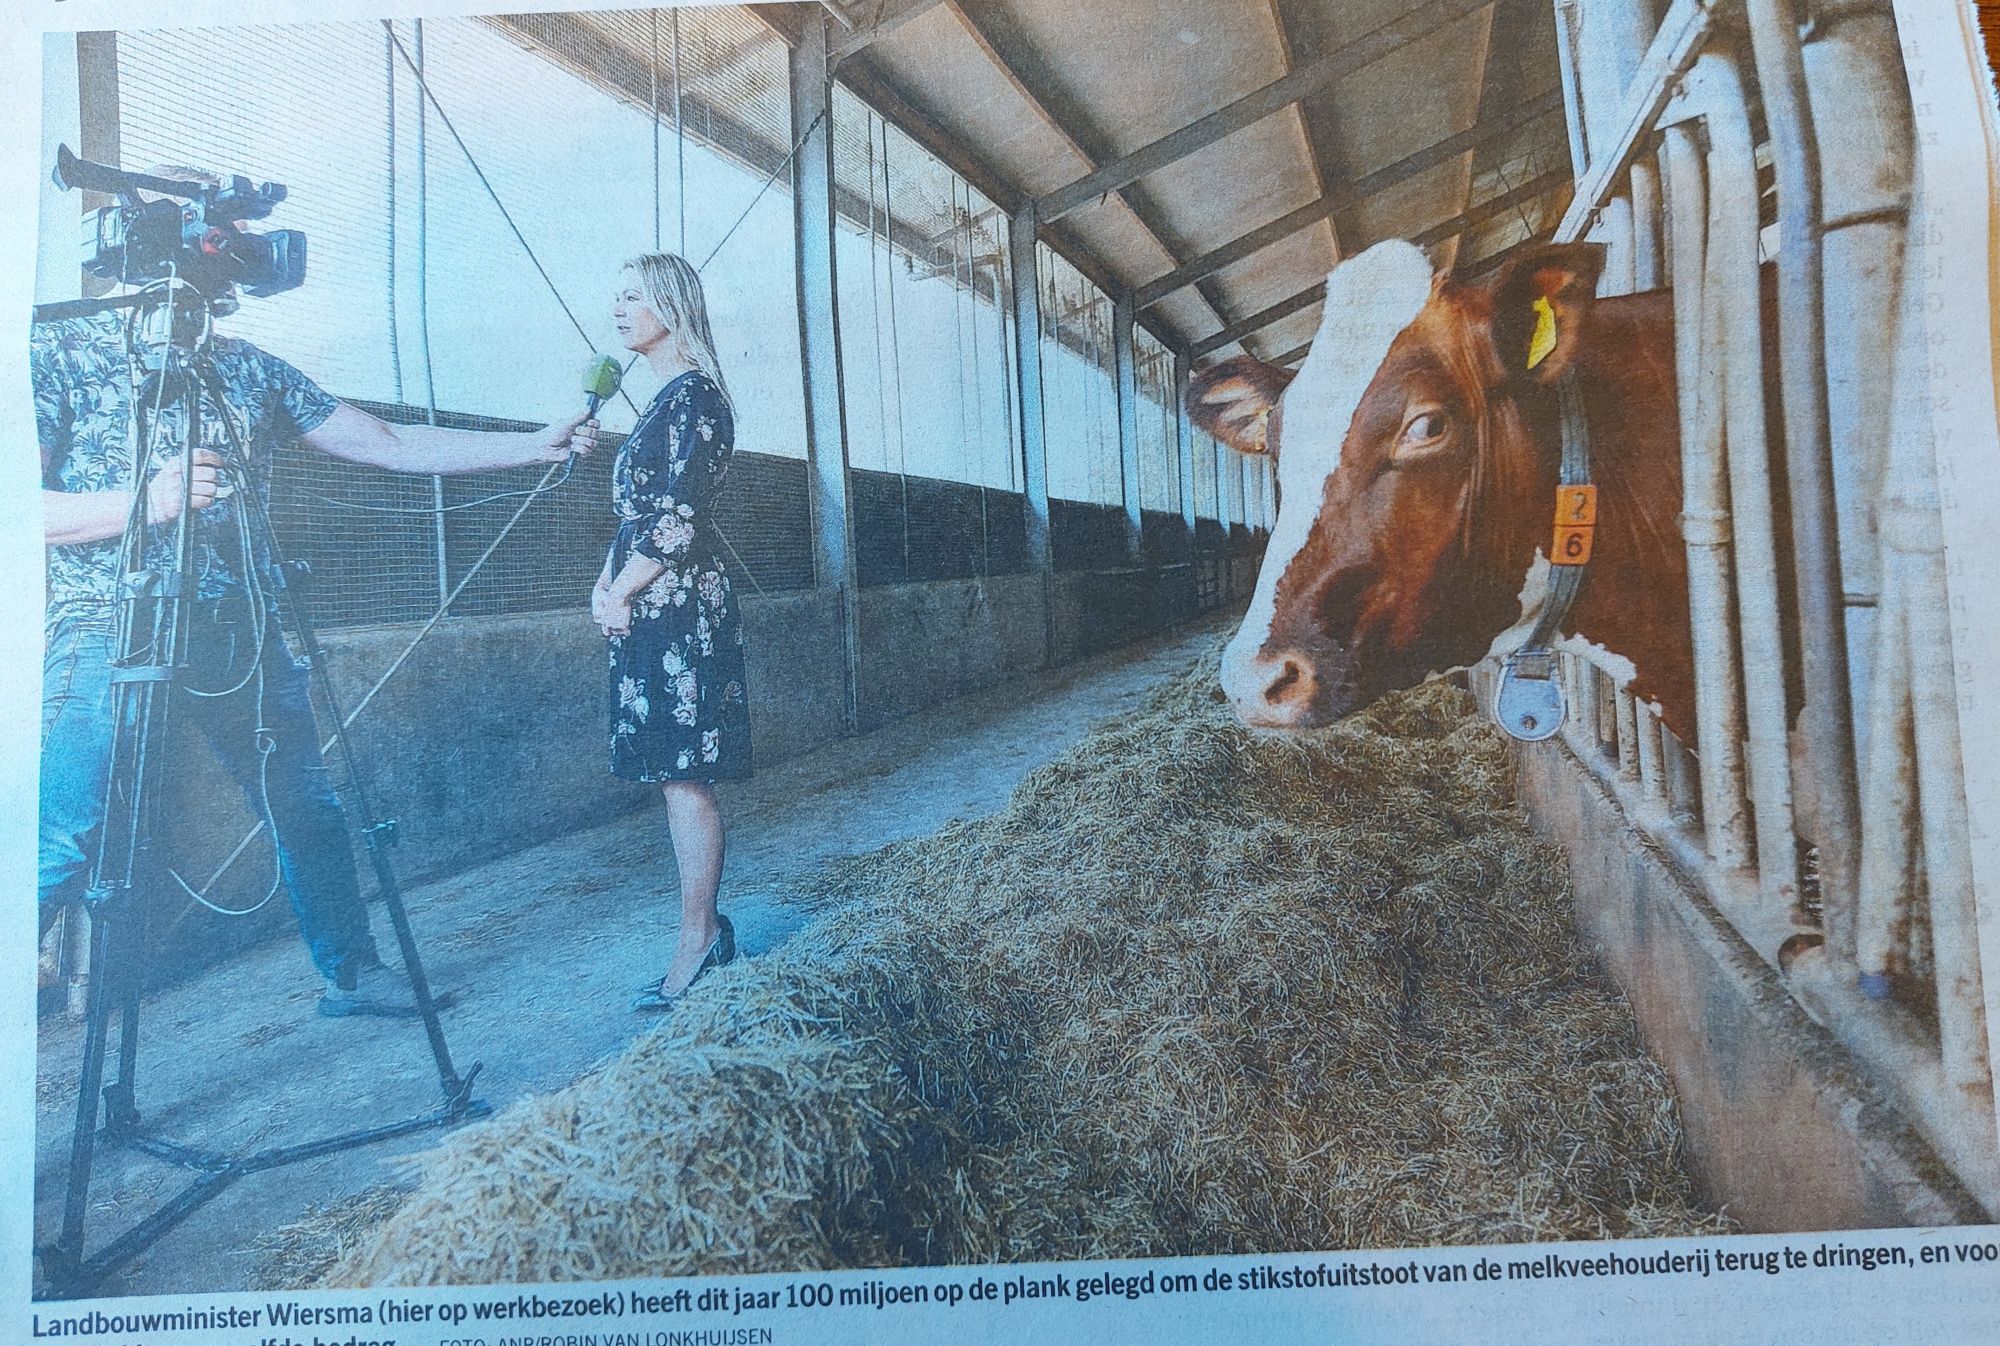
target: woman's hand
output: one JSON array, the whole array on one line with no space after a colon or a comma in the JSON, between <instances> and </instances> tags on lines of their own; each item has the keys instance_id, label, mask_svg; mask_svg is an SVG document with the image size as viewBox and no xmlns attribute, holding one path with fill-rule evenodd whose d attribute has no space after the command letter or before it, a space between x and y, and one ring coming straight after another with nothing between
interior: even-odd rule
<instances>
[{"instance_id":1,"label":"woman's hand","mask_svg":"<svg viewBox=\"0 0 2000 1346\"><path fill-rule=\"evenodd\" d=\"M601 585L593 589L591 600L591 614L593 620L607 638L629 634L632 618L632 606L630 597L621 598L608 587Z\"/></svg>"},{"instance_id":2,"label":"woman's hand","mask_svg":"<svg viewBox=\"0 0 2000 1346\"><path fill-rule=\"evenodd\" d=\"M596 448L599 423L594 416L586 412L565 421L555 423L534 434L536 451L535 460L550 462L560 462L573 455L581 457L590 454Z\"/></svg>"}]
</instances>

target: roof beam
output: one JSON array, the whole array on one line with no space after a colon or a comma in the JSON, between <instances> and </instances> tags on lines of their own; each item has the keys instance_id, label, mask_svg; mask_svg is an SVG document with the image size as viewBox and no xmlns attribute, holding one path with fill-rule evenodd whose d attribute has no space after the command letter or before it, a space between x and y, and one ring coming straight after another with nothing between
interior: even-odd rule
<instances>
[{"instance_id":1,"label":"roof beam","mask_svg":"<svg viewBox=\"0 0 2000 1346\"><path fill-rule=\"evenodd\" d=\"M1412 238L1412 242L1421 247L1430 247L1530 201L1546 196L1572 180L1567 168L1549 171L1463 210L1451 217L1427 228Z\"/></svg>"},{"instance_id":2,"label":"roof beam","mask_svg":"<svg viewBox=\"0 0 2000 1346\"><path fill-rule=\"evenodd\" d=\"M1135 291L1135 303L1142 309L1185 285L1190 284L1439 164L1501 136L1510 134L1529 122L1561 107L1559 95L1549 95L1523 107L1516 116L1500 126L1473 126L1326 193L1321 198L1245 234L1144 285Z\"/></svg>"},{"instance_id":3,"label":"roof beam","mask_svg":"<svg viewBox=\"0 0 2000 1346\"><path fill-rule=\"evenodd\" d=\"M1210 354L1291 315L1322 301L1326 292L1326 282L1322 280L1310 287L1227 326L1192 346L1191 355L1196 358Z\"/></svg>"},{"instance_id":4,"label":"roof beam","mask_svg":"<svg viewBox=\"0 0 2000 1346\"><path fill-rule=\"evenodd\" d=\"M1107 147L1084 127L1084 110L1069 106L1056 107L1057 96L1030 84L1021 72L1025 63L1017 52L1011 56L989 26L974 18L959 0L943 0L966 34L1039 119L1084 163L1096 166L1106 155ZM1176 260L1176 251L1167 239L1157 212L1134 192L1121 192L1121 198L1153 241L1170 260ZM1220 322L1226 313L1219 295L1205 289L1201 296ZM1115 298L1123 287L1105 291ZM1045 229L1051 222L1036 216Z\"/></svg>"},{"instance_id":5,"label":"roof beam","mask_svg":"<svg viewBox=\"0 0 2000 1346\"><path fill-rule=\"evenodd\" d=\"M1493 3L1489 0L1431 0L1365 36L1133 152L1037 199L1037 217L1045 222L1058 220L1302 99L1340 77L1367 66Z\"/></svg>"},{"instance_id":6,"label":"roof beam","mask_svg":"<svg viewBox=\"0 0 2000 1346\"><path fill-rule=\"evenodd\" d=\"M905 24L933 8L943 0L886 0L879 4L873 21L865 26L858 26L830 44L828 56L830 68L838 65L842 60L888 36Z\"/></svg>"}]
</instances>

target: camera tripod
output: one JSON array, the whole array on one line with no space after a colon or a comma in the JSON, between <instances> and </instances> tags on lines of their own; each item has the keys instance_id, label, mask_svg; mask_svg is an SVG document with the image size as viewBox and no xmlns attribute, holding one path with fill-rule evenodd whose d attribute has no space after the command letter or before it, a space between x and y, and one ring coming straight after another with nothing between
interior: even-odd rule
<instances>
[{"instance_id":1,"label":"camera tripod","mask_svg":"<svg viewBox=\"0 0 2000 1346\"><path fill-rule=\"evenodd\" d=\"M121 543L124 571L112 689L113 735L106 810L82 908L89 914L90 968L76 1115L59 1233L37 1251L48 1288L57 1297L81 1296L242 1177L485 1115L491 1108L471 1096L478 1065L461 1074L453 1064L387 849L396 825L374 812L317 637L295 589L308 569L284 558L209 345L213 319L209 301L183 283L171 282L132 298L62 306L62 316L128 307L127 354L147 374L135 391L129 419L134 500ZM144 1131L136 1101L145 896L165 873L157 849L171 706L190 665L198 529L192 499L205 405L214 409L245 542L242 568L256 605L267 583L280 623L297 641L313 688L334 720L343 797L357 821L437 1071L442 1101L416 1116L272 1148L234 1154L183 1143ZM120 1145L195 1173L188 1186L95 1253L86 1251L85 1217L96 1154L103 1145ZM150 469L163 415L177 425L181 500L169 547L157 546L147 515ZM106 1085L113 1011L118 1017L116 1077Z\"/></svg>"}]
</instances>

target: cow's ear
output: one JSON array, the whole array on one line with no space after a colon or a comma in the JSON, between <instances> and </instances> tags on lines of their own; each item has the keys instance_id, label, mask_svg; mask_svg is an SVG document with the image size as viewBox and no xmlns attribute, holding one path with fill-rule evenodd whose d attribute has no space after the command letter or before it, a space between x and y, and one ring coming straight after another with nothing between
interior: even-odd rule
<instances>
[{"instance_id":1,"label":"cow's ear","mask_svg":"<svg viewBox=\"0 0 2000 1346\"><path fill-rule=\"evenodd\" d=\"M1192 374L1187 397L1187 411L1194 424L1213 438L1246 455L1268 453L1267 427L1270 415L1293 376L1293 371L1241 354Z\"/></svg>"},{"instance_id":2,"label":"cow's ear","mask_svg":"<svg viewBox=\"0 0 2000 1346\"><path fill-rule=\"evenodd\" d=\"M1574 361L1605 261L1604 247L1593 243L1546 244L1527 249L1501 266L1488 285L1492 299L1491 340L1500 367L1508 378L1524 378L1543 384L1552 383Z\"/></svg>"}]
</instances>

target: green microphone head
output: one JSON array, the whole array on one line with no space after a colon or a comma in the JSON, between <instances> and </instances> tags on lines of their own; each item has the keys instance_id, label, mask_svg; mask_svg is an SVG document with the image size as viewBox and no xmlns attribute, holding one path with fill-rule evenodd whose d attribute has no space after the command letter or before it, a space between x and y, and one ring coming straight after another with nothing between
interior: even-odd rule
<instances>
[{"instance_id":1,"label":"green microphone head","mask_svg":"<svg viewBox=\"0 0 2000 1346\"><path fill-rule=\"evenodd\" d=\"M622 381L623 368L617 359L609 355L603 355L594 360L587 368L583 380L583 388L588 398L588 409L593 416L604 402L618 391Z\"/></svg>"}]
</instances>

